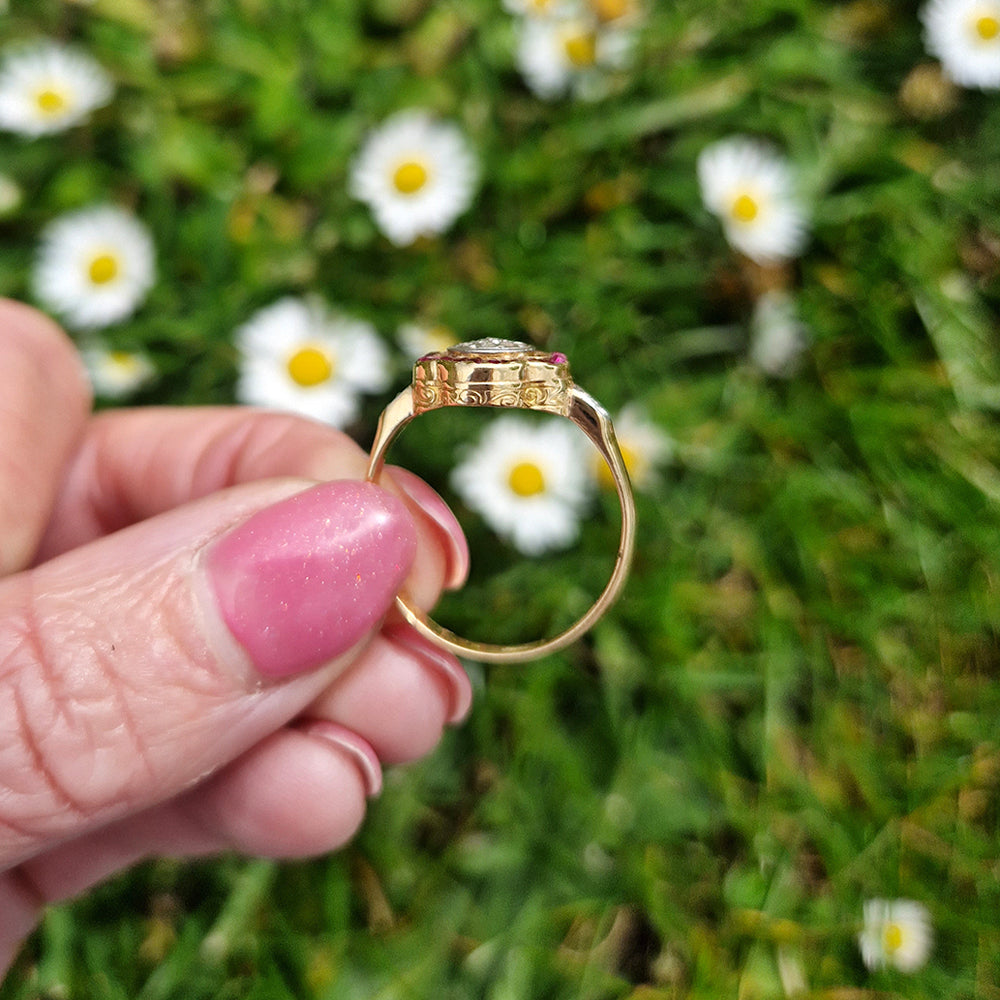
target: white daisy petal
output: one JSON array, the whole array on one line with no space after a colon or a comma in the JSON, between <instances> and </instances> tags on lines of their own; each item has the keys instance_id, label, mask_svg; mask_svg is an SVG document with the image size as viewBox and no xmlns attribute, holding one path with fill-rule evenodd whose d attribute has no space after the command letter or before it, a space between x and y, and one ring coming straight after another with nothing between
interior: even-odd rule
<instances>
[{"instance_id":1,"label":"white daisy petal","mask_svg":"<svg viewBox=\"0 0 1000 1000\"><path fill-rule=\"evenodd\" d=\"M761 263L770 263L797 256L803 249L807 234L807 216L796 195L794 177L788 163L762 143L749 138L735 137L714 143L702 151L697 161L697 173L703 201L706 207L720 218L727 240L734 248Z\"/></svg>"},{"instance_id":2,"label":"white daisy petal","mask_svg":"<svg viewBox=\"0 0 1000 1000\"><path fill-rule=\"evenodd\" d=\"M931 0L919 14L924 26L925 43L929 51L940 60L945 74L954 82L962 86L987 90L1000 89L1000 0Z\"/></svg>"},{"instance_id":3,"label":"white daisy petal","mask_svg":"<svg viewBox=\"0 0 1000 1000\"><path fill-rule=\"evenodd\" d=\"M930 916L926 906L911 900L872 899L865 902L863 909L863 928L857 939L865 965L870 969L890 967L906 973L915 972L926 964L933 943Z\"/></svg>"},{"instance_id":4,"label":"white daisy petal","mask_svg":"<svg viewBox=\"0 0 1000 1000\"><path fill-rule=\"evenodd\" d=\"M77 211L61 217L49 225L43 233L33 275L34 291L40 303L61 317L68 326L78 329L94 329L111 325L130 317L144 300L155 279L155 250L147 228L132 215L114 206L98 206Z\"/></svg>"},{"instance_id":5,"label":"white daisy petal","mask_svg":"<svg viewBox=\"0 0 1000 1000\"><path fill-rule=\"evenodd\" d=\"M422 236L430 236L446 231L471 204L478 175L476 159L463 133L453 124L437 120L426 112L415 110L397 113L369 135L352 164L349 183L352 195L369 206L380 229L396 245L409 245Z\"/></svg>"},{"instance_id":6,"label":"white daisy petal","mask_svg":"<svg viewBox=\"0 0 1000 1000\"><path fill-rule=\"evenodd\" d=\"M241 361L236 393L242 403L298 413L340 428L348 424L358 416L361 394L381 391L390 383L388 351L372 325L363 321L337 314L315 298L286 297L256 312L233 335Z\"/></svg>"},{"instance_id":7,"label":"white daisy petal","mask_svg":"<svg viewBox=\"0 0 1000 1000\"><path fill-rule=\"evenodd\" d=\"M464 502L479 513L490 526L522 553L533 556L569 546L578 536L581 517L590 495L591 481L586 460L586 440L576 426L566 421L552 421L539 424L516 415L505 415L493 421L480 438L476 446L453 471L452 484Z\"/></svg>"},{"instance_id":8,"label":"white daisy petal","mask_svg":"<svg viewBox=\"0 0 1000 1000\"><path fill-rule=\"evenodd\" d=\"M114 91L111 79L101 66L87 54L49 41L14 49L6 55L0 65L0 128L29 137L36 137L63 131L85 120L91 112L109 102Z\"/></svg>"}]
</instances>

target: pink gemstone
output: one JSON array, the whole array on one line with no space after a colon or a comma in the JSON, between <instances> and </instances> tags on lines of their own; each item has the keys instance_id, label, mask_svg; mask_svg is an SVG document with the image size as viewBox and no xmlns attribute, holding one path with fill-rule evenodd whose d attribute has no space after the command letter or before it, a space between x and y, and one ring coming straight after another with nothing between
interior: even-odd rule
<instances>
[{"instance_id":1,"label":"pink gemstone","mask_svg":"<svg viewBox=\"0 0 1000 1000\"><path fill-rule=\"evenodd\" d=\"M564 364L568 363L568 359L566 355L561 353L553 353L550 359L552 363L557 364Z\"/></svg>"}]
</instances>

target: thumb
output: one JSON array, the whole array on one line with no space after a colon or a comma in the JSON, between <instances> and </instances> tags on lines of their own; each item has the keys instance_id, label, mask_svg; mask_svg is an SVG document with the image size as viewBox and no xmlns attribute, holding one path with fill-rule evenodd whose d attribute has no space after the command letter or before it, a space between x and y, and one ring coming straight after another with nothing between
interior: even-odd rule
<instances>
[{"instance_id":1,"label":"thumb","mask_svg":"<svg viewBox=\"0 0 1000 1000\"><path fill-rule=\"evenodd\" d=\"M316 486L288 480L247 485L184 506L71 551L0 585L0 871L60 841L171 797L235 757L303 710L351 659L380 622L408 572L416 547L416 530L403 502L373 484L341 480Z\"/></svg>"}]
</instances>

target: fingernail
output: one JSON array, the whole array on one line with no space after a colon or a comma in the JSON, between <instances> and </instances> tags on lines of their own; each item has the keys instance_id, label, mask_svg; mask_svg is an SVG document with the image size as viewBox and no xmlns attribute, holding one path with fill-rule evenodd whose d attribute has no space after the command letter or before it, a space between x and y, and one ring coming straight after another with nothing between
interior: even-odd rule
<instances>
[{"instance_id":1,"label":"fingernail","mask_svg":"<svg viewBox=\"0 0 1000 1000\"><path fill-rule=\"evenodd\" d=\"M468 545L464 534L453 513L443 499L422 479L405 468L392 466L389 471L392 478L415 504L423 511L435 526L448 555L448 571L444 585L446 589L455 590L464 584L468 576L470 560Z\"/></svg>"},{"instance_id":2,"label":"fingernail","mask_svg":"<svg viewBox=\"0 0 1000 1000\"><path fill-rule=\"evenodd\" d=\"M316 486L256 513L215 542L207 556L207 570L223 620L261 674L270 679L281 679L316 668L354 646L380 622L408 573L416 550L416 530L404 503L373 484L354 481L336 481Z\"/></svg>"},{"instance_id":3,"label":"fingernail","mask_svg":"<svg viewBox=\"0 0 1000 1000\"><path fill-rule=\"evenodd\" d=\"M436 646L410 626L401 624L391 626L382 630L385 637L418 657L425 667L433 672L442 682L447 695L448 706L447 723L453 725L462 722L470 711L473 699L473 691L470 679L457 659L452 655Z\"/></svg>"},{"instance_id":4,"label":"fingernail","mask_svg":"<svg viewBox=\"0 0 1000 1000\"><path fill-rule=\"evenodd\" d=\"M320 739L332 745L349 757L359 770L367 798L373 798L382 791L382 773L379 759L370 744L357 734L342 726L327 720L310 720L300 724L297 729L309 736Z\"/></svg>"}]
</instances>

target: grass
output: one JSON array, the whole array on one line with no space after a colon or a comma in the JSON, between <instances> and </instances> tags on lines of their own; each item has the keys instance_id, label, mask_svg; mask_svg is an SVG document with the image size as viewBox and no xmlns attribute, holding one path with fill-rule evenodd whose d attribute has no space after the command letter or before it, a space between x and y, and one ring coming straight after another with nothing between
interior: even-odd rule
<instances>
[{"instance_id":1,"label":"grass","mask_svg":"<svg viewBox=\"0 0 1000 1000\"><path fill-rule=\"evenodd\" d=\"M1 988L0 997L175 998L225 997L761 998L786 996L798 967L814 997L1000 998L1000 645L1000 458L997 311L1000 300L1000 107L995 94L957 90L946 109L913 103L911 72L927 58L914 2L791 0L650 2L633 69L600 102L540 101L524 87L513 61L513 19L494 0L271 0L97 0L93 5L11 0L0 35L69 38L95 55L117 79L117 97L86 126L37 142L0 135L0 169L24 188L24 202L0 221L0 293L30 299L30 265L41 226L61 212L107 198L133 205L157 241L159 281L136 317L106 332L112 346L149 352L160 376L139 402L232 402L236 360L229 337L250 312L284 294L315 290L392 336L399 323L419 317L471 335L518 335L569 354L578 380L614 411L636 399L677 442L677 459L640 498L640 554L626 596L584 642L527 668L472 668L478 691L472 716L424 763L391 773L356 842L336 856L292 865L240 859L151 863L52 913ZM447 235L405 250L390 247L346 189L347 165L368 127L412 103L460 121L481 157L483 179L473 207ZM736 133L764 135L789 155L811 195L812 241L795 267L764 271L733 255L698 197L694 160L708 142ZM575 551L533 564L502 550L475 519L467 519L473 553L497 552L445 612L474 635L524 612L533 631L601 584L616 531L612 501ZM864 899L915 898L930 908L936 941L929 963L915 975L864 969L856 943ZM767 379L746 360L749 314L762 283L792 288L812 344L794 379ZM401 459L444 490L452 432L443 425ZM367 445L385 396L371 400L353 433Z\"/></svg>"}]
</instances>

